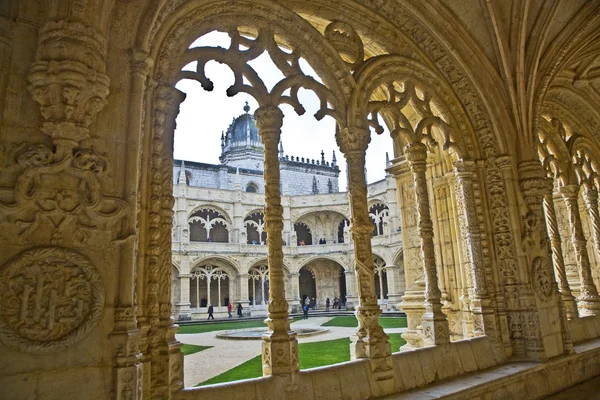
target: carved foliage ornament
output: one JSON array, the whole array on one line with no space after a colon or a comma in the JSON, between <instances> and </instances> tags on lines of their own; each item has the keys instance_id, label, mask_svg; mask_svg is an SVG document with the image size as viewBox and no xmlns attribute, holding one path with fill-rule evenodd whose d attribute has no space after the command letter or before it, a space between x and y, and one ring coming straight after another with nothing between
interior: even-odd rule
<instances>
[{"instance_id":1,"label":"carved foliage ornament","mask_svg":"<svg viewBox=\"0 0 600 400\"><path fill-rule=\"evenodd\" d=\"M536 294L541 300L546 301L550 300L552 296L554 284L554 279L550 270L550 268L545 258L541 257L534 258L532 265L532 277L534 290Z\"/></svg>"},{"instance_id":2,"label":"carved foliage ornament","mask_svg":"<svg viewBox=\"0 0 600 400\"><path fill-rule=\"evenodd\" d=\"M5 264L0 270L0 339L5 345L24 352L50 352L63 349L83 339L101 318L104 305L104 292L103 285L97 270L88 259L73 251L56 247L45 247L24 251Z\"/></svg>"}]
</instances>

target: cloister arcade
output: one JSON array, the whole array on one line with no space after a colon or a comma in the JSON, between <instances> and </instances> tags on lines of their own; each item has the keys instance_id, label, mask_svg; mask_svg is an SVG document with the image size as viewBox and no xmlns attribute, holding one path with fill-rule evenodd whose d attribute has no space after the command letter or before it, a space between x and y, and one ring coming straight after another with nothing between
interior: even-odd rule
<instances>
[{"instance_id":1,"label":"cloister arcade","mask_svg":"<svg viewBox=\"0 0 600 400\"><path fill-rule=\"evenodd\" d=\"M598 71L600 67L600 1L504 1L466 2L269 0L51 1L44 3L7 0L0 5L0 238L0 354L0 398L228 399L313 398L379 398L511 363L511 368L494 369L484 382L457 385L467 397L540 398L600 374L600 307L598 265L600 256ZM214 88L204 66L214 60L233 71L234 81L226 94L251 96L260 104L253 114L264 149L264 188L227 190L190 187L184 166L174 181L173 144L175 120L185 95L174 86L181 79L197 80L207 92ZM192 316L192 303L234 301L248 305L251 289L265 302L267 331L262 337L262 377L226 385L187 388L183 382L184 359L174 318ZM347 163L348 192L314 195L292 199L281 191L278 151L285 103L302 115L306 110L297 97L299 89L312 91L321 104L314 117L335 119L335 139ZM343 268L348 300L359 322L351 344L353 362L300 372L297 340L288 315L300 301L301 270L313 271L316 295L334 293L337 268ZM389 132L394 142L386 180L366 185L365 152L373 135ZM387 304L407 313L406 345L397 353L378 321L387 286ZM252 59L266 53L283 76L274 86L266 85L252 66ZM294 225L300 221L317 234L339 239L321 245L299 246ZM190 46L195 39L213 31L225 32L231 39L228 47ZM320 232L316 217L330 216L330 229ZM173 279L180 279L179 299L174 303ZM305 74L300 60L310 65L318 77ZM351 222L343 227L344 243L339 243L341 220ZM369 207L377 199L389 208ZM181 70L195 60L196 70ZM333 257L337 266L323 266Z\"/></svg>"}]
</instances>

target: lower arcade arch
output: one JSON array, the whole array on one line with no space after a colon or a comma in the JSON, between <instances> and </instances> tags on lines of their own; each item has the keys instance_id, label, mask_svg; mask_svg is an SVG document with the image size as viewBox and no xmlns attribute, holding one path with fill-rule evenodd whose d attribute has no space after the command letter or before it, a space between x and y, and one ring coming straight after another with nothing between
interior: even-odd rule
<instances>
[{"instance_id":1,"label":"lower arcade arch","mask_svg":"<svg viewBox=\"0 0 600 400\"><path fill-rule=\"evenodd\" d=\"M347 296L347 292L345 270L343 266L337 262L326 258L318 258L308 262L300 268L299 272L298 283L299 297L302 305L308 305L313 308L326 308L327 298L331 307L335 306L340 309L345 308Z\"/></svg>"}]
</instances>

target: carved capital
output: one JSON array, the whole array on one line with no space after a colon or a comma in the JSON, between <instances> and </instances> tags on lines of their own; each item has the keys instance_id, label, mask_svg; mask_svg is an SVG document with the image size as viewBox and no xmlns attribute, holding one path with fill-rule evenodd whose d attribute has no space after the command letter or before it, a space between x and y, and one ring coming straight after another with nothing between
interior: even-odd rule
<instances>
[{"instance_id":1,"label":"carved capital","mask_svg":"<svg viewBox=\"0 0 600 400\"><path fill-rule=\"evenodd\" d=\"M141 77L145 77L148 75L149 71L153 64L153 60L149 56L147 52L139 50L132 50L131 53L131 65L130 63L131 72L136 75Z\"/></svg>"},{"instance_id":2,"label":"carved capital","mask_svg":"<svg viewBox=\"0 0 600 400\"><path fill-rule=\"evenodd\" d=\"M425 170L427 157L427 149L426 145L420 142L410 143L404 147L404 151L411 170L414 172Z\"/></svg>"},{"instance_id":3,"label":"carved capital","mask_svg":"<svg viewBox=\"0 0 600 400\"><path fill-rule=\"evenodd\" d=\"M524 195L525 201L530 207L540 207L542 203L542 199L548 188L546 174L540 162L536 160L528 160L530 161L521 162L518 167L519 173L519 182Z\"/></svg>"},{"instance_id":4,"label":"carved capital","mask_svg":"<svg viewBox=\"0 0 600 400\"><path fill-rule=\"evenodd\" d=\"M565 200L577 200L577 199L579 192L579 186L577 185L566 185L561 187L560 186L559 192Z\"/></svg>"},{"instance_id":5,"label":"carved capital","mask_svg":"<svg viewBox=\"0 0 600 400\"><path fill-rule=\"evenodd\" d=\"M459 178L469 178L474 176L476 170L476 166L474 161L457 160L453 163L455 175Z\"/></svg>"},{"instance_id":6,"label":"carved capital","mask_svg":"<svg viewBox=\"0 0 600 400\"><path fill-rule=\"evenodd\" d=\"M262 141L268 140L268 133L275 131L280 132L283 122L283 113L278 107L274 106L268 106L264 107L261 107L256 110L254 114L255 121ZM277 137L277 142L279 141L279 137Z\"/></svg>"},{"instance_id":7,"label":"carved capital","mask_svg":"<svg viewBox=\"0 0 600 400\"><path fill-rule=\"evenodd\" d=\"M105 46L103 37L93 29L77 22L55 21L48 23L41 29L36 61L32 66L28 78L30 84L28 89L36 102L40 104L43 120L42 131L53 139L55 144L62 143L74 147L82 140L89 138L89 126L95 119L97 114L105 105L109 90L109 79L105 74Z\"/></svg>"},{"instance_id":8,"label":"carved capital","mask_svg":"<svg viewBox=\"0 0 600 400\"><path fill-rule=\"evenodd\" d=\"M342 130L338 130L336 133L336 141L342 152L348 157L348 154L354 152L365 152L370 142L370 133L368 129L354 127L350 127Z\"/></svg>"}]
</instances>

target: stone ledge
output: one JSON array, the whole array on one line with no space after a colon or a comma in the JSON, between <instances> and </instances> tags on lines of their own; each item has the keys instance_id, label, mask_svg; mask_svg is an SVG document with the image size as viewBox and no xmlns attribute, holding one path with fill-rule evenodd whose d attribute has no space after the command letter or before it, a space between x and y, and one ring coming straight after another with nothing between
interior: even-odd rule
<instances>
[{"instance_id":1,"label":"stone ledge","mask_svg":"<svg viewBox=\"0 0 600 400\"><path fill-rule=\"evenodd\" d=\"M385 397L385 400L434 399L458 400L465 399L480 400L513 398L517 399L539 399L563 390L594 377L600 375L600 340L599 338L575 345L575 354L557 357L544 363L507 363L484 371L462 376L405 393Z\"/></svg>"}]
</instances>

